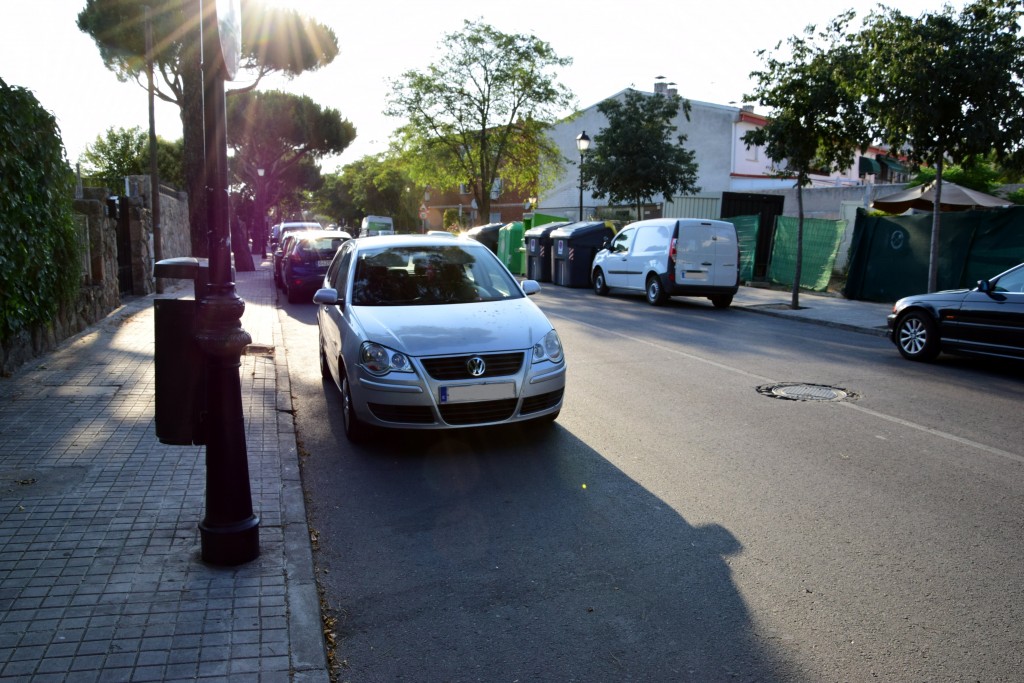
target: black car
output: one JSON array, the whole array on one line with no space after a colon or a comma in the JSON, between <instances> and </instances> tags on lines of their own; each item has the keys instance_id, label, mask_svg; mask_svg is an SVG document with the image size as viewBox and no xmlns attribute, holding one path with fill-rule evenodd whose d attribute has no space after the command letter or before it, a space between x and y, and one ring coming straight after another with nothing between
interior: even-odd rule
<instances>
[{"instance_id":1,"label":"black car","mask_svg":"<svg viewBox=\"0 0 1024 683\"><path fill-rule=\"evenodd\" d=\"M313 292L320 288L329 265L340 246L351 237L347 232L314 230L298 233L286 240L285 249L281 263L281 284L289 303L311 302Z\"/></svg>"},{"instance_id":2,"label":"black car","mask_svg":"<svg viewBox=\"0 0 1024 683\"><path fill-rule=\"evenodd\" d=\"M905 359L926 361L933 360L941 351L1024 360L1024 264L1020 264L991 279L979 281L974 289L952 290L906 297L898 300L887 319L888 335Z\"/></svg>"}]
</instances>

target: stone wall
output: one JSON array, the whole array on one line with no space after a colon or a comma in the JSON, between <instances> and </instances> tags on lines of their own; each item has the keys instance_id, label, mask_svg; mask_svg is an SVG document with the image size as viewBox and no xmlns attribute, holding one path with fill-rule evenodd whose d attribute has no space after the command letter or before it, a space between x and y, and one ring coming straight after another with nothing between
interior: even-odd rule
<instances>
[{"instance_id":1,"label":"stone wall","mask_svg":"<svg viewBox=\"0 0 1024 683\"><path fill-rule=\"evenodd\" d=\"M32 330L26 330L0 345L0 373L7 375L31 359L55 349L61 342L100 321L121 305L121 296L144 296L157 291L153 276L154 250L152 216L149 206L149 177L141 176L128 179L129 195L121 203L121 210L127 212L129 224L132 282L131 292L119 292L118 268L117 223L110 210L109 193L106 189L82 189L83 198L73 200L73 215L80 237L82 276L81 286L74 302L60 307L53 320ZM160 203L162 231L161 238L162 258L191 255L186 195L162 186Z\"/></svg>"},{"instance_id":2,"label":"stone wall","mask_svg":"<svg viewBox=\"0 0 1024 683\"><path fill-rule=\"evenodd\" d=\"M73 302L59 307L53 319L48 324L25 330L2 343L2 361L0 372L7 375L31 359L54 349L64 340L82 331L103 318L120 305L116 239L116 225L108 213L106 202L94 197L74 200L73 207L75 222L81 236L82 280L78 295Z\"/></svg>"}]
</instances>

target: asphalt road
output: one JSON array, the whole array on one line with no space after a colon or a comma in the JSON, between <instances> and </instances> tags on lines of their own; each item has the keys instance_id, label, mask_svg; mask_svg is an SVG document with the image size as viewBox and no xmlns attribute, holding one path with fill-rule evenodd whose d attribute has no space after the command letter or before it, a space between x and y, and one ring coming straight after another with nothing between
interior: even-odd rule
<instances>
[{"instance_id":1,"label":"asphalt road","mask_svg":"<svg viewBox=\"0 0 1024 683\"><path fill-rule=\"evenodd\" d=\"M637 296L596 297L590 291L548 286L534 298L559 328L570 366L565 408L554 427L402 434L356 449L344 439L336 390L319 379L314 307L284 304L282 312L309 513L319 542L314 559L336 629L339 681L1019 681L1024 667L1024 427L1024 369L945 356L933 366L908 363L882 338L678 299L653 309ZM768 397L768 388L790 384L846 391L844 401L800 401Z\"/></svg>"}]
</instances>

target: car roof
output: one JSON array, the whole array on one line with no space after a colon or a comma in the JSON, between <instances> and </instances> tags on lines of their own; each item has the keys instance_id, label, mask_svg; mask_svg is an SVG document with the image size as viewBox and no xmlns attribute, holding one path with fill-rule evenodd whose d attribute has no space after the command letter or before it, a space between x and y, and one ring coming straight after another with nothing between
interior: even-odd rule
<instances>
[{"instance_id":1,"label":"car roof","mask_svg":"<svg viewBox=\"0 0 1024 683\"><path fill-rule=\"evenodd\" d=\"M324 238L331 238L352 239L352 237L348 232L339 230L315 229L317 230L310 230L297 232L288 236L304 240Z\"/></svg>"},{"instance_id":2,"label":"car roof","mask_svg":"<svg viewBox=\"0 0 1024 683\"><path fill-rule=\"evenodd\" d=\"M452 236L411 234L397 234L393 235L384 235L361 237L357 240L358 249L377 248L386 246L401 247L439 246L448 247L455 243L474 249L483 246L480 242L467 237L451 235Z\"/></svg>"}]
</instances>

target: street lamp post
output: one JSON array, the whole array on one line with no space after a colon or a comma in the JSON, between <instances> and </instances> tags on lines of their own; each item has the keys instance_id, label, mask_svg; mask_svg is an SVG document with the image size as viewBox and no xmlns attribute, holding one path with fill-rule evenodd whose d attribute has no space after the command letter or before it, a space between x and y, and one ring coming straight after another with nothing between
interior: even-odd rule
<instances>
[{"instance_id":1,"label":"street lamp post","mask_svg":"<svg viewBox=\"0 0 1024 683\"><path fill-rule=\"evenodd\" d=\"M583 221L583 169L584 157L590 146L591 142L584 129L576 138L576 145L580 155L579 188L579 221Z\"/></svg>"},{"instance_id":2,"label":"street lamp post","mask_svg":"<svg viewBox=\"0 0 1024 683\"><path fill-rule=\"evenodd\" d=\"M231 269L231 244L229 219L226 132L225 80L233 78L237 65L238 48L233 49L225 42L240 39L240 24L237 0L200 0L203 52L202 68L205 147L205 173L209 262L209 285L197 306L197 342L205 357L207 374L206 457L206 512L199 524L202 560L214 565L231 566L251 561L259 555L259 518L253 511L247 457L245 429L241 396L240 357L252 338L240 325L245 302L237 295Z\"/></svg>"}]
</instances>

